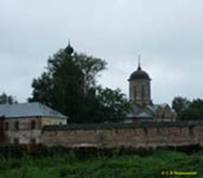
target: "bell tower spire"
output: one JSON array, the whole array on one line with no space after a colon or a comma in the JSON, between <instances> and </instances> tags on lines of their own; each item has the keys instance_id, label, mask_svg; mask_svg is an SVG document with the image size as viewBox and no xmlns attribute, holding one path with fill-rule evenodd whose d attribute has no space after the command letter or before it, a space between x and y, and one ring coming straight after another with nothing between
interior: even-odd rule
<instances>
[{"instance_id":1,"label":"bell tower spire","mask_svg":"<svg viewBox=\"0 0 203 178\"><path fill-rule=\"evenodd\" d=\"M138 55L138 70L141 70L141 55Z\"/></svg>"},{"instance_id":2,"label":"bell tower spire","mask_svg":"<svg viewBox=\"0 0 203 178\"><path fill-rule=\"evenodd\" d=\"M151 80L147 72L144 71L141 67L141 55L139 55L138 58L138 65L137 70L133 72L130 76L129 80L129 91L130 101L134 102L133 103L142 107L144 107L148 105L152 104L151 97L151 86L150 82Z\"/></svg>"}]
</instances>

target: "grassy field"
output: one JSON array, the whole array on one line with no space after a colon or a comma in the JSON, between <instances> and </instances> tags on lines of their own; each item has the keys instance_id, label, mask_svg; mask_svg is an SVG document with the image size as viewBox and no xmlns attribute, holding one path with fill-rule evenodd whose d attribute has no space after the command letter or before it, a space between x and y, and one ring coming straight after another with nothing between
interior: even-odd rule
<instances>
[{"instance_id":1,"label":"grassy field","mask_svg":"<svg viewBox=\"0 0 203 178\"><path fill-rule=\"evenodd\" d=\"M100 156L92 157L88 159L84 160L79 159L73 154L69 154L49 156L33 157L34 156L25 155L20 158L8 158L0 157L0 178L159 178L162 170L173 171L197 171L199 176L180 176L178 177L190 178L194 177L203 178L203 152L196 153L192 155L187 155L184 153L168 151L159 151L147 156L130 155L106 157Z\"/></svg>"}]
</instances>

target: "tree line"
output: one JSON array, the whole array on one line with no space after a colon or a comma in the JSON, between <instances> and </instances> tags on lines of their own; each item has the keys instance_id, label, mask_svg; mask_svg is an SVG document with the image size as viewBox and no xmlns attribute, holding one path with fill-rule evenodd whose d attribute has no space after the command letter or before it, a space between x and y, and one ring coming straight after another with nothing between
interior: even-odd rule
<instances>
[{"instance_id":1,"label":"tree line","mask_svg":"<svg viewBox=\"0 0 203 178\"><path fill-rule=\"evenodd\" d=\"M120 89L113 90L109 88L103 88L97 81L97 80L103 70L104 71L107 67L107 62L102 59L81 53L75 52L73 48L69 44L65 49L61 49L48 59L46 69L40 76L32 81L32 96L27 101L32 102L36 101L46 105L68 116L70 123L88 123L119 122L124 119L131 108L130 104L125 94L122 93ZM190 101L186 98L182 97L175 97L172 102L172 108L176 111L178 120L203 120L203 100L197 99ZM2 93L0 96L0 104L10 104L17 103L17 100L12 96Z\"/></svg>"},{"instance_id":2,"label":"tree line","mask_svg":"<svg viewBox=\"0 0 203 178\"><path fill-rule=\"evenodd\" d=\"M203 100L199 98L195 99L192 100L192 101L184 97L178 96L179 97L175 97L172 102L172 108L176 111L177 115L177 120L203 120Z\"/></svg>"}]
</instances>

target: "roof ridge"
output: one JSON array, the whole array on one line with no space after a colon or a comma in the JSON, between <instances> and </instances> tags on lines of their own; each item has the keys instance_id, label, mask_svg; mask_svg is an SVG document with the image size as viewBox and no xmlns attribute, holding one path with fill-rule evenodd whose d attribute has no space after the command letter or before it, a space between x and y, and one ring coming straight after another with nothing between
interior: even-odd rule
<instances>
[{"instance_id":1,"label":"roof ridge","mask_svg":"<svg viewBox=\"0 0 203 178\"><path fill-rule=\"evenodd\" d=\"M1 104L0 107L0 115L4 115L8 118L12 118L19 117L17 118L24 117L42 116L46 117L67 118L67 117L58 111L55 110L39 102L29 102L31 103L26 103L8 104Z\"/></svg>"}]
</instances>

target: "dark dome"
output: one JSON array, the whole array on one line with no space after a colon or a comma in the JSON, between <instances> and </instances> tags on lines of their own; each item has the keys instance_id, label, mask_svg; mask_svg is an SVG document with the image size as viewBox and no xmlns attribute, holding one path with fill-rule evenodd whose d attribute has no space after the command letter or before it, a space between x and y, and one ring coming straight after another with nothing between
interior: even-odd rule
<instances>
[{"instance_id":1,"label":"dark dome","mask_svg":"<svg viewBox=\"0 0 203 178\"><path fill-rule=\"evenodd\" d=\"M129 81L137 79L142 79L151 80L148 74L146 73L148 72L143 71L140 66L139 66L137 70L130 75Z\"/></svg>"},{"instance_id":2,"label":"dark dome","mask_svg":"<svg viewBox=\"0 0 203 178\"><path fill-rule=\"evenodd\" d=\"M69 55L71 55L74 51L73 47L70 45L70 41L68 45L65 49L65 52Z\"/></svg>"}]
</instances>

